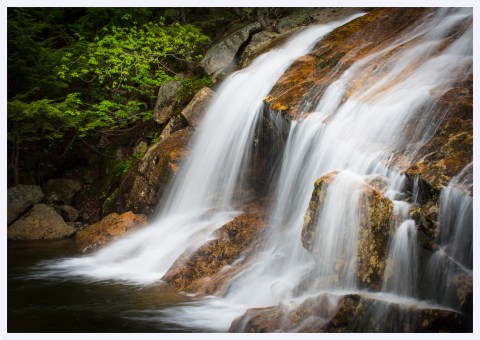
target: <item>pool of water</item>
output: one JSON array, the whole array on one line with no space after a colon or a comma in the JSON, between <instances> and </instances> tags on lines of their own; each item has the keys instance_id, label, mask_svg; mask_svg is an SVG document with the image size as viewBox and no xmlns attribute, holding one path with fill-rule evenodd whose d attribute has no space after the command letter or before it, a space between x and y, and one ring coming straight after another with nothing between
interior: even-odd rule
<instances>
[{"instance_id":1,"label":"pool of water","mask_svg":"<svg viewBox=\"0 0 480 340\"><path fill-rule=\"evenodd\" d=\"M7 332L32 332L36 333L51 332L65 332L122 333L133 332L137 333L156 332L202 332L198 329L179 326L152 319L149 315L170 307L191 303L195 299L178 293L170 286L160 283L148 286L137 286L110 281L90 283L73 278L63 279L45 277L39 278L34 275L42 261L74 256L80 256L75 249L72 238L64 240L20 242L8 242L7 319Z\"/></svg>"}]
</instances>

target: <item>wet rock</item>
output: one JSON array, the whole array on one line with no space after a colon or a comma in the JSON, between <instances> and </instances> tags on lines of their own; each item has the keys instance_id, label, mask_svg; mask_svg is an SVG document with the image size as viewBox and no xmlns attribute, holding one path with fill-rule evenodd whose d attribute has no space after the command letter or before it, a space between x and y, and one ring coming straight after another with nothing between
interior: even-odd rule
<instances>
[{"instance_id":1,"label":"wet rock","mask_svg":"<svg viewBox=\"0 0 480 340\"><path fill-rule=\"evenodd\" d=\"M436 197L442 189L447 186L449 181L463 169L468 164L473 161L473 90L472 73L466 75L464 81L456 83L454 87L442 95L435 103L433 109L439 112L448 112L437 129L433 137L423 146L421 151L405 171L406 175L412 178L419 177L426 187L430 189L430 197ZM413 130L415 126L407 127L406 134L411 134L409 128Z\"/></svg>"},{"instance_id":2,"label":"wet rock","mask_svg":"<svg viewBox=\"0 0 480 340\"><path fill-rule=\"evenodd\" d=\"M357 254L357 275L360 285L364 286L376 291L380 290L385 268L385 262L388 251L388 243L390 235L390 220L393 210L393 203L380 192L370 186L365 184L362 188L362 193L360 197L360 219ZM317 221L323 208L323 205L329 185L333 182L339 172L331 172L316 181L308 209L304 217L304 224L302 230L302 244L310 253L315 254L314 241L317 237L316 232ZM338 266L343 267L340 262Z\"/></svg>"},{"instance_id":3,"label":"wet rock","mask_svg":"<svg viewBox=\"0 0 480 340\"><path fill-rule=\"evenodd\" d=\"M246 313L233 321L229 330L231 332L329 332L333 333L358 332L466 332L471 331L470 321L463 315L457 312L426 306L404 304L377 299L376 297L356 294L340 296L325 293L306 299L297 306L289 306L282 304L272 307L247 309Z\"/></svg>"},{"instance_id":4,"label":"wet rock","mask_svg":"<svg viewBox=\"0 0 480 340\"><path fill-rule=\"evenodd\" d=\"M439 232L438 214L439 212L436 202L431 201L422 206L414 206L410 209L409 213L410 217L414 220L418 228L419 234L418 232L419 244L424 248L430 250L434 250L437 245L437 240Z\"/></svg>"},{"instance_id":5,"label":"wet rock","mask_svg":"<svg viewBox=\"0 0 480 340\"><path fill-rule=\"evenodd\" d=\"M473 280L472 276L462 274L455 276L452 282L456 289L457 306L459 306L461 311L467 315L473 316Z\"/></svg>"},{"instance_id":6,"label":"wet rock","mask_svg":"<svg viewBox=\"0 0 480 340\"><path fill-rule=\"evenodd\" d=\"M257 22L256 22L239 29L238 30L222 39L209 48L200 64L205 69L206 73L210 75L215 79L219 77L223 71L227 69L231 65L234 60L235 56L243 44L247 42L251 34L260 30L261 25Z\"/></svg>"},{"instance_id":7,"label":"wet rock","mask_svg":"<svg viewBox=\"0 0 480 340\"><path fill-rule=\"evenodd\" d=\"M239 63L242 68L247 67L256 57L273 49L281 45L297 32L310 24L321 24L340 19L352 14L361 12L361 9L349 7L350 8L302 8L294 9L291 14L278 20L261 32L254 34L242 55Z\"/></svg>"},{"instance_id":8,"label":"wet rock","mask_svg":"<svg viewBox=\"0 0 480 340\"><path fill-rule=\"evenodd\" d=\"M238 216L217 230L214 235L216 238L206 243L191 254L185 254L178 258L162 279L181 291L203 294L216 294L222 291L228 281L246 261L246 257L253 252L256 246L260 243L261 237L261 233L265 225L263 221L263 212L244 213ZM235 267L229 266L242 257L243 257L242 263L236 263Z\"/></svg>"},{"instance_id":9,"label":"wet rock","mask_svg":"<svg viewBox=\"0 0 480 340\"><path fill-rule=\"evenodd\" d=\"M196 94L187 106L183 109L181 113L183 117L187 120L188 124L195 129L199 126L201 120L206 112L208 105L212 99L215 94L209 87L204 87Z\"/></svg>"},{"instance_id":10,"label":"wet rock","mask_svg":"<svg viewBox=\"0 0 480 340\"><path fill-rule=\"evenodd\" d=\"M76 231L74 228L66 224L62 217L57 213L53 207L43 204L35 204L31 210L11 225L8 227L7 238L11 240L24 240L47 239L55 239L68 237L73 235Z\"/></svg>"},{"instance_id":11,"label":"wet rock","mask_svg":"<svg viewBox=\"0 0 480 340\"><path fill-rule=\"evenodd\" d=\"M100 221L76 233L75 242L76 246L84 253L92 251L118 238L123 236L128 232L139 228L147 223L147 219L145 215L139 214L135 214L130 211L120 215L113 213L105 217Z\"/></svg>"},{"instance_id":12,"label":"wet rock","mask_svg":"<svg viewBox=\"0 0 480 340\"><path fill-rule=\"evenodd\" d=\"M373 11L342 26L328 34L318 42L312 52L305 56L298 59L282 76L265 99L266 103L274 110L281 112L292 119L297 119L301 115L300 108L307 112L314 107L318 98L322 95L327 86L337 80L345 70L349 68L354 62L362 58L367 54L381 49L393 39L400 36L403 30L409 28L417 20L423 17L430 9L407 9L382 8ZM373 76L380 76L378 64L366 70L364 75L359 75L357 81L351 86L362 87L368 87L374 81ZM309 96L309 105L305 106L305 96ZM347 98L351 91L347 90Z\"/></svg>"},{"instance_id":13,"label":"wet rock","mask_svg":"<svg viewBox=\"0 0 480 340\"><path fill-rule=\"evenodd\" d=\"M41 202L44 197L44 195L40 187L35 185L17 185L11 187L7 189L7 224L10 224L14 221L19 217L28 209L34 204Z\"/></svg>"},{"instance_id":14,"label":"wet rock","mask_svg":"<svg viewBox=\"0 0 480 340\"><path fill-rule=\"evenodd\" d=\"M154 109L154 120L159 124L163 125L169 120L173 113L178 93L182 85L183 75L179 78L181 79L171 80L165 83L159 88L157 100Z\"/></svg>"},{"instance_id":15,"label":"wet rock","mask_svg":"<svg viewBox=\"0 0 480 340\"><path fill-rule=\"evenodd\" d=\"M188 143L193 133L191 129L184 129L174 133L168 137L152 146L150 148L141 160L132 166L122 182L115 196L111 198L110 211L122 212L131 210L135 213L140 213L148 215L154 213L158 202L165 190L171 178L178 170L179 163L186 156Z\"/></svg>"},{"instance_id":16,"label":"wet rock","mask_svg":"<svg viewBox=\"0 0 480 340\"><path fill-rule=\"evenodd\" d=\"M45 193L50 203L54 203L59 204L59 203L70 204L73 202L75 196L80 190L82 185L79 181L71 179L50 179L45 185Z\"/></svg>"}]
</instances>

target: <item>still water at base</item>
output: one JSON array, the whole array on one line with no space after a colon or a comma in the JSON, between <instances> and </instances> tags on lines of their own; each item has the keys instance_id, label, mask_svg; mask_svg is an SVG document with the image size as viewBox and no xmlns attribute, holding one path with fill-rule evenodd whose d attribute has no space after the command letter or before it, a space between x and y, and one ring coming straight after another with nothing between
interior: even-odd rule
<instances>
[{"instance_id":1,"label":"still water at base","mask_svg":"<svg viewBox=\"0 0 480 340\"><path fill-rule=\"evenodd\" d=\"M32 273L43 260L50 260L75 255L73 240L63 240L8 243L8 332L122 332L205 332L205 330L174 325L159 321L153 322L149 316L153 310L158 311L169 307L180 306L194 302L193 298L179 294L172 288L161 283L147 286L137 286L109 281L89 283L74 279L58 281L58 278L32 277Z\"/></svg>"}]
</instances>

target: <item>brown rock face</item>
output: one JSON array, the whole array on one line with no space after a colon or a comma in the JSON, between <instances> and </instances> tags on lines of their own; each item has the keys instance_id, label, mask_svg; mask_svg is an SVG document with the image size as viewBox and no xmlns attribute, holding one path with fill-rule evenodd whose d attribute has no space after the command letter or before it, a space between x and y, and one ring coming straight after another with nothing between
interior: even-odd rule
<instances>
[{"instance_id":1,"label":"brown rock face","mask_svg":"<svg viewBox=\"0 0 480 340\"><path fill-rule=\"evenodd\" d=\"M285 305L272 307L248 309L245 314L234 320L228 332L369 332L466 332L471 331L471 322L463 315L454 311L438 309L431 307L419 307L378 300L373 297L354 294L339 296L324 293L312 298L308 298L296 307L289 308Z\"/></svg>"},{"instance_id":2,"label":"brown rock face","mask_svg":"<svg viewBox=\"0 0 480 340\"><path fill-rule=\"evenodd\" d=\"M147 219L145 215L135 215L130 211L120 215L113 213L108 215L98 222L76 233L75 242L78 248L83 252L88 252L96 249L122 236L129 231L134 230L146 224L147 223Z\"/></svg>"},{"instance_id":3,"label":"brown rock face","mask_svg":"<svg viewBox=\"0 0 480 340\"><path fill-rule=\"evenodd\" d=\"M185 118L190 126L196 129L200 123L201 120L206 112L209 103L215 94L209 87L204 87L197 93L187 106L183 109L181 113Z\"/></svg>"},{"instance_id":4,"label":"brown rock face","mask_svg":"<svg viewBox=\"0 0 480 340\"><path fill-rule=\"evenodd\" d=\"M403 30L410 27L417 20L424 16L431 9L406 9L384 8L375 10L340 27L327 35L317 43L313 51L308 55L297 60L278 81L265 101L273 110L280 111L294 119L298 117L302 99L313 90L317 96L321 96L328 85L332 83L340 77L342 73L356 61L368 54L379 50L389 44L394 39L400 36ZM377 73L371 70L363 76L358 77L359 83L354 86L369 86L373 80L371 76Z\"/></svg>"},{"instance_id":5,"label":"brown rock face","mask_svg":"<svg viewBox=\"0 0 480 340\"><path fill-rule=\"evenodd\" d=\"M358 240L357 275L360 284L371 289L376 291L380 290L385 266L385 261L388 254L388 243L390 232L390 220L393 210L393 203L380 192L370 186L365 184L360 198L360 220ZM316 180L309 206L304 218L304 225L302 231L302 244L310 253L315 254L315 246L314 241L317 237L316 232L317 222L320 216L323 206L329 185L333 182L338 173L332 172Z\"/></svg>"},{"instance_id":6,"label":"brown rock face","mask_svg":"<svg viewBox=\"0 0 480 340\"><path fill-rule=\"evenodd\" d=\"M441 113L447 112L448 113L438 128L434 136L423 146L421 151L411 164L406 170L406 174L412 178L419 176L420 180L429 187L431 196L436 196L442 188L446 187L449 181L463 169L468 164L473 161L473 88L472 74L470 73L463 82L459 82L451 89L442 95L436 103L434 109Z\"/></svg>"},{"instance_id":7,"label":"brown rock face","mask_svg":"<svg viewBox=\"0 0 480 340\"><path fill-rule=\"evenodd\" d=\"M242 256L247 256L252 253L255 247L259 243L261 239L260 235L265 225L263 221L263 213L259 212L241 214L234 219L217 230L214 234L217 238L208 242L191 254L183 254L171 267L162 279L181 291L198 293L203 294L215 294L221 292L230 278L246 263L246 259L243 260L234 267L230 267L231 264Z\"/></svg>"},{"instance_id":8,"label":"brown rock face","mask_svg":"<svg viewBox=\"0 0 480 340\"><path fill-rule=\"evenodd\" d=\"M193 132L189 129L184 129L174 133L165 139L154 145L149 149L140 162L133 166L121 184L119 188L114 207L115 211L119 212L131 210L135 213L150 214L154 212L158 202L165 190L167 185L172 177L178 170L179 163L185 156L187 152L187 146Z\"/></svg>"},{"instance_id":9,"label":"brown rock face","mask_svg":"<svg viewBox=\"0 0 480 340\"><path fill-rule=\"evenodd\" d=\"M54 210L54 208L44 204L35 204L31 210L10 226L8 228L7 235L8 239L15 240L55 239L68 237L73 235L76 231L74 228L66 224L62 217Z\"/></svg>"}]
</instances>

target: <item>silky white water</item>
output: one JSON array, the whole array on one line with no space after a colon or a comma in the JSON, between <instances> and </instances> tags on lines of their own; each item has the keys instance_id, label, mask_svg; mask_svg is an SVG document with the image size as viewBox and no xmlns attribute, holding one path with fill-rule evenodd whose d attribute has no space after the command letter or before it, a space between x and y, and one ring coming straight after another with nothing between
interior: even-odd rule
<instances>
[{"instance_id":1,"label":"silky white water","mask_svg":"<svg viewBox=\"0 0 480 340\"><path fill-rule=\"evenodd\" d=\"M224 296L205 299L194 304L162 311L157 318L171 322L213 330L226 331L233 319L252 307L270 306L322 292L355 292L360 290L355 278L356 268L356 247L361 209L359 198L365 185L375 179L385 184L379 189L394 203L393 234L389 255L392 265L383 286L382 298L392 296L410 303L416 295L417 274L415 270L416 233L407 213L411 200L401 168L388 165L396 154L408 160L414 159L422 145L430 139L447 112L438 113L430 104L472 69L472 32L470 27L456 40L447 44L444 39L454 27L465 20L471 20L471 9L450 10L442 9L424 19L397 40L356 62L325 90L321 97L307 102L308 116L291 124L280 167L272 191L273 200L267 218L266 243L263 249L255 254L252 265L232 279ZM158 219L149 226L103 249L93 256L64 260L53 265L55 270L66 275L76 275L93 280L111 279L122 280L136 284L148 284L158 281L180 254L197 248L211 237L213 231L240 213L239 208L248 195L238 197L236 193L246 191L248 180L245 176L249 163L254 132L263 108L263 100L281 75L295 59L307 53L321 37L357 15L343 21L305 29L284 46L259 57L247 68L228 77L219 89L192 143L192 150L161 203ZM328 188L320 217L316 222L317 234L314 257L306 251L301 242L302 227L315 181L333 170L339 172ZM366 72L373 63L381 65L374 83L351 85ZM468 266L469 253L466 260L453 249L450 256ZM458 212L453 223L461 228L472 228L459 220L463 212ZM445 203L449 209L464 209L467 203ZM445 231L442 235L446 240L455 237L457 231ZM415 127L408 137L403 132L407 125ZM342 265L335 263L341 255ZM296 289L302 284L303 290Z\"/></svg>"}]
</instances>

